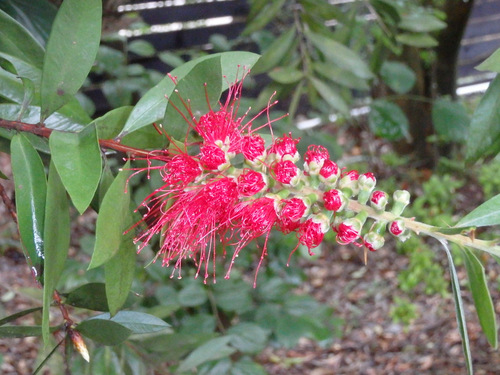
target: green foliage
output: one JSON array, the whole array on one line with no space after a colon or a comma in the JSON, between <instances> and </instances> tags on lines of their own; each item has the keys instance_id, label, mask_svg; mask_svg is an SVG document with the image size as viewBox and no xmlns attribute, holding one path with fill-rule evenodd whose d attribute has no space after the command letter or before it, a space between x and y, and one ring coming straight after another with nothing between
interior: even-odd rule
<instances>
[{"instance_id":1,"label":"green foliage","mask_svg":"<svg viewBox=\"0 0 500 375\"><path fill-rule=\"evenodd\" d=\"M396 296L394 299L394 303L389 312L390 317L392 318L394 322L403 324L403 325L407 326L418 317L418 313L416 305L412 303L407 298L401 298Z\"/></svg>"},{"instance_id":2,"label":"green foliage","mask_svg":"<svg viewBox=\"0 0 500 375\"><path fill-rule=\"evenodd\" d=\"M500 161L495 160L491 162L481 165L478 170L478 174L477 178L483 190L486 199L490 199L500 191Z\"/></svg>"}]
</instances>

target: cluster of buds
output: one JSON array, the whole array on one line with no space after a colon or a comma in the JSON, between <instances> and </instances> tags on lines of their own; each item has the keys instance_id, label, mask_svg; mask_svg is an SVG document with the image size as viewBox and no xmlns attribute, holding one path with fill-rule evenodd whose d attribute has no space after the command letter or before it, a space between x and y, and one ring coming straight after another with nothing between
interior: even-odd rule
<instances>
[{"instance_id":1,"label":"cluster of buds","mask_svg":"<svg viewBox=\"0 0 500 375\"><path fill-rule=\"evenodd\" d=\"M409 236L402 220L389 221L376 218L368 230L364 229L369 214L364 210L356 212L348 207L354 200L376 213L384 213L389 197L385 192L375 190L376 180L372 173L359 174L356 170L344 171L331 159L327 148L310 144L302 159L296 147L299 141L290 134L277 137L273 135L270 120L267 124L271 133L271 144L267 145L264 139L246 118L246 114L238 118L237 112L241 95L241 81L230 86L228 97L218 110L212 110L197 119L186 104L190 128L201 140L195 145L177 147L174 141L171 149L151 152L146 159L147 167L134 169L136 173L158 171L164 184L155 190L140 204L146 211L141 221L148 225L135 239L141 251L156 235L160 235L160 248L158 255L166 266L173 265L172 277L176 271L180 278L183 259L191 259L197 266L197 276L202 273L205 280L212 274L215 282L215 266L218 254L227 255L228 248L232 248L231 261L225 277L229 277L235 258L252 241L261 236L261 254L256 274L267 253L269 236L273 230L295 234L298 240L297 245L290 255L302 244L313 254L312 249L320 245L329 229L336 232L336 241L343 245L353 243L373 251L384 245L384 234L386 230L402 240ZM409 195L405 190L394 193L392 216L398 217L409 202ZM267 111L274 104L268 104Z\"/></svg>"}]
</instances>

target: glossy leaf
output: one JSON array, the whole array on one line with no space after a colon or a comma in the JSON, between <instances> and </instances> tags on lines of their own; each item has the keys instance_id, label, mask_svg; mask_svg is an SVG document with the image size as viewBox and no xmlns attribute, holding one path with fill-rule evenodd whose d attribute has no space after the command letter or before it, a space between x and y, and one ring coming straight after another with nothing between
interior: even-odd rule
<instances>
[{"instance_id":1,"label":"glossy leaf","mask_svg":"<svg viewBox=\"0 0 500 375\"><path fill-rule=\"evenodd\" d=\"M182 361L178 369L180 373L193 369L205 362L226 357L234 353L237 350L227 345L233 337L229 336L225 336L212 339L197 348L191 353L187 357L184 361Z\"/></svg>"},{"instance_id":2,"label":"glossy leaf","mask_svg":"<svg viewBox=\"0 0 500 375\"><path fill-rule=\"evenodd\" d=\"M65 0L60 7L55 19L47 45L42 74L41 99L41 123L51 114L68 102L76 93L83 83L89 72L96 57L101 35L101 27L102 7L101 0Z\"/></svg>"},{"instance_id":3,"label":"glossy leaf","mask_svg":"<svg viewBox=\"0 0 500 375\"><path fill-rule=\"evenodd\" d=\"M126 340L132 333L132 331L126 327L114 321L101 319L89 318L89 319L82 321L76 328L81 334L103 345L111 346L119 344Z\"/></svg>"},{"instance_id":4,"label":"glossy leaf","mask_svg":"<svg viewBox=\"0 0 500 375\"><path fill-rule=\"evenodd\" d=\"M25 310L24 310L0 319L0 326L4 325L17 319L27 315L41 310L43 308L41 307L34 307L36 308L32 308Z\"/></svg>"},{"instance_id":5,"label":"glossy leaf","mask_svg":"<svg viewBox=\"0 0 500 375\"><path fill-rule=\"evenodd\" d=\"M325 78L329 80L342 86L358 90L368 91L370 87L368 84L366 79L359 78L350 72L343 69L337 66L327 63L320 62L316 62L312 64L315 71Z\"/></svg>"},{"instance_id":6,"label":"glossy leaf","mask_svg":"<svg viewBox=\"0 0 500 375\"><path fill-rule=\"evenodd\" d=\"M460 286L456 270L451 253L446 242L442 239L441 243L447 255L451 279L451 285L454 298L456 315L459 333L462 339L462 343L466 364L467 371L469 375L473 374L471 353L465 316L465 312L461 295Z\"/></svg>"},{"instance_id":7,"label":"glossy leaf","mask_svg":"<svg viewBox=\"0 0 500 375\"><path fill-rule=\"evenodd\" d=\"M497 325L494 306L488 288L484 268L483 266L474 253L468 247L463 249L464 261L467 271L471 292L474 302L481 327L490 345L496 349L498 345Z\"/></svg>"},{"instance_id":8,"label":"glossy leaf","mask_svg":"<svg viewBox=\"0 0 500 375\"><path fill-rule=\"evenodd\" d=\"M116 322L125 327L135 334L142 334L158 332L168 329L170 325L161 319L149 314L133 311L121 311L111 318L109 313L100 314L89 319L99 319Z\"/></svg>"},{"instance_id":9,"label":"glossy leaf","mask_svg":"<svg viewBox=\"0 0 500 375\"><path fill-rule=\"evenodd\" d=\"M96 127L99 139L111 139L115 137L119 134L127 120L133 108L132 106L126 106L111 110L104 115L98 118L93 121Z\"/></svg>"},{"instance_id":10,"label":"glossy leaf","mask_svg":"<svg viewBox=\"0 0 500 375\"><path fill-rule=\"evenodd\" d=\"M175 139L184 139L190 128L189 122L192 116L184 107L183 101L189 102L190 110L197 117L209 112L211 108L215 108L222 92L222 76L220 60L219 56L199 62L188 74L179 81L175 88L175 93L170 98L162 123L165 130L169 136ZM179 111L183 112L183 116L180 115ZM209 103L206 102L208 97Z\"/></svg>"},{"instance_id":11,"label":"glossy leaf","mask_svg":"<svg viewBox=\"0 0 500 375\"><path fill-rule=\"evenodd\" d=\"M469 131L469 135L466 146L466 159L470 162L475 162L481 157L490 154L497 154L500 150L500 128L498 125L500 122L500 76L497 76L490 84L486 92L479 103L472 117Z\"/></svg>"},{"instance_id":12,"label":"glossy leaf","mask_svg":"<svg viewBox=\"0 0 500 375\"><path fill-rule=\"evenodd\" d=\"M13 137L11 143L11 149L12 167L14 178L19 231L23 244L27 251L27 254L34 269L35 273L39 272L44 258L44 227L47 183L43 164L39 155L24 135L18 134ZM36 274L36 278L41 278L42 274Z\"/></svg>"},{"instance_id":13,"label":"glossy leaf","mask_svg":"<svg viewBox=\"0 0 500 375\"><path fill-rule=\"evenodd\" d=\"M106 294L105 288L105 284L101 283L89 283L81 286L75 289L69 293L65 295L64 303L71 306L97 311L109 311Z\"/></svg>"},{"instance_id":14,"label":"glossy leaf","mask_svg":"<svg viewBox=\"0 0 500 375\"><path fill-rule=\"evenodd\" d=\"M0 67L0 87L2 88L0 92L0 96L13 102L18 104L22 104L24 96L24 88L21 80L15 75L4 70Z\"/></svg>"},{"instance_id":15,"label":"glossy leaf","mask_svg":"<svg viewBox=\"0 0 500 375\"><path fill-rule=\"evenodd\" d=\"M337 91L335 91L332 87L320 80L310 76L310 81L315 89L316 89L322 98L334 109L345 115L349 115L349 108L346 103Z\"/></svg>"},{"instance_id":16,"label":"glossy leaf","mask_svg":"<svg viewBox=\"0 0 500 375\"><path fill-rule=\"evenodd\" d=\"M17 76L31 80L34 84L36 88L39 88L41 81L41 69L34 66L30 64L24 60L14 56L1 52L0 53L0 57L8 61L13 65L16 70Z\"/></svg>"},{"instance_id":17,"label":"glossy leaf","mask_svg":"<svg viewBox=\"0 0 500 375\"><path fill-rule=\"evenodd\" d=\"M261 352L266 346L268 337L270 333L269 331L264 329L258 325L253 323L243 322L229 328L230 329L226 332L233 337L230 342L233 347L246 354L255 354Z\"/></svg>"},{"instance_id":18,"label":"glossy leaf","mask_svg":"<svg viewBox=\"0 0 500 375\"><path fill-rule=\"evenodd\" d=\"M405 64L400 62L392 61L385 61L382 65L380 72L380 74L383 80L393 91L397 93L402 94L409 92L413 87L416 81L416 76L412 69L411 69Z\"/></svg>"},{"instance_id":19,"label":"glossy leaf","mask_svg":"<svg viewBox=\"0 0 500 375\"><path fill-rule=\"evenodd\" d=\"M4 2L0 2L0 8L2 9L12 17L22 24L39 43L44 47L48 38L53 21L57 12L57 9L54 4L47 0L11 0Z\"/></svg>"},{"instance_id":20,"label":"glossy leaf","mask_svg":"<svg viewBox=\"0 0 500 375\"><path fill-rule=\"evenodd\" d=\"M280 63L290 50L295 40L296 32L295 27L291 27L280 35L275 41L271 43L265 51L260 59L255 65L254 69L252 69L252 74L257 74L264 73L269 71L273 68L279 65Z\"/></svg>"},{"instance_id":21,"label":"glossy leaf","mask_svg":"<svg viewBox=\"0 0 500 375\"><path fill-rule=\"evenodd\" d=\"M102 166L102 160L95 126L91 125L86 127L78 133L66 132L52 132L49 141L49 145L51 150L52 158L63 183L69 194L74 205L81 214L87 209L95 193L100 179Z\"/></svg>"},{"instance_id":22,"label":"glossy leaf","mask_svg":"<svg viewBox=\"0 0 500 375\"><path fill-rule=\"evenodd\" d=\"M112 258L118 251L124 238L123 234L132 221L130 207L130 192L126 190L126 184L129 173L129 161L124 166L111 185L106 193L102 202L96 224L96 240L94 250L88 270L102 265Z\"/></svg>"},{"instance_id":23,"label":"glossy leaf","mask_svg":"<svg viewBox=\"0 0 500 375\"><path fill-rule=\"evenodd\" d=\"M304 76L303 72L293 67L281 67L275 69L268 73L270 78L279 83L284 84L291 84L296 83L301 80Z\"/></svg>"},{"instance_id":24,"label":"glossy leaf","mask_svg":"<svg viewBox=\"0 0 500 375\"><path fill-rule=\"evenodd\" d=\"M126 123L120 135L123 136L138 129L163 119L168 103L164 96L170 97L175 87L171 78L167 76L144 95L135 106ZM241 77L241 70L238 66L244 67L250 69L260 56L249 52L225 52L227 53L216 54L205 56L188 62L173 70L170 74L180 80L185 76L199 63L209 58L220 56L222 75L228 78L223 83L223 89L227 87L227 82L234 82L238 73Z\"/></svg>"},{"instance_id":25,"label":"glossy leaf","mask_svg":"<svg viewBox=\"0 0 500 375\"><path fill-rule=\"evenodd\" d=\"M44 56L44 51L42 47L24 27L10 16L0 9L0 25L3 25L0 29L0 52L6 53L26 62L38 68L42 68Z\"/></svg>"},{"instance_id":26,"label":"glossy leaf","mask_svg":"<svg viewBox=\"0 0 500 375\"><path fill-rule=\"evenodd\" d=\"M124 237L115 256L105 263L105 277L106 293L109 310L112 315L115 315L127 300L134 277L136 254L136 247L129 235Z\"/></svg>"},{"instance_id":27,"label":"glossy leaf","mask_svg":"<svg viewBox=\"0 0 500 375\"><path fill-rule=\"evenodd\" d=\"M437 31L443 29L447 26L445 22L442 21L433 15L428 12L416 11L412 11L414 12L409 12L402 17L401 22L397 25L402 29L418 33L423 32L432 32Z\"/></svg>"},{"instance_id":28,"label":"glossy leaf","mask_svg":"<svg viewBox=\"0 0 500 375\"><path fill-rule=\"evenodd\" d=\"M393 141L399 140L405 137L409 138L409 125L407 117L399 107L395 104L382 99L373 101L368 120L371 131L377 136Z\"/></svg>"},{"instance_id":29,"label":"glossy leaf","mask_svg":"<svg viewBox=\"0 0 500 375\"><path fill-rule=\"evenodd\" d=\"M53 297L54 290L64 269L65 261L68 253L70 241L70 227L69 204L64 187L58 174L53 162L51 162L49 169L46 206L45 215L44 240L45 257L44 262L43 316L42 317L42 323L43 339L46 344L49 339L49 310Z\"/></svg>"},{"instance_id":30,"label":"glossy leaf","mask_svg":"<svg viewBox=\"0 0 500 375\"><path fill-rule=\"evenodd\" d=\"M436 47L438 44L437 40L431 36L425 33L401 33L396 36L396 40L400 43L419 48L429 48Z\"/></svg>"},{"instance_id":31,"label":"glossy leaf","mask_svg":"<svg viewBox=\"0 0 500 375\"><path fill-rule=\"evenodd\" d=\"M477 227L486 226L496 225L500 224L500 194L490 199L479 206L460 220L455 226L458 227L464 227L473 226Z\"/></svg>"},{"instance_id":32,"label":"glossy leaf","mask_svg":"<svg viewBox=\"0 0 500 375\"><path fill-rule=\"evenodd\" d=\"M343 69L348 71L360 78L369 79L373 77L373 75L368 66L355 51L352 50L340 43L323 35L308 31L305 34L308 39L322 52L327 60Z\"/></svg>"},{"instance_id":33,"label":"glossy leaf","mask_svg":"<svg viewBox=\"0 0 500 375\"><path fill-rule=\"evenodd\" d=\"M490 71L500 73L500 48L499 48L491 55L485 60L482 63L475 67L475 69L482 71Z\"/></svg>"},{"instance_id":34,"label":"glossy leaf","mask_svg":"<svg viewBox=\"0 0 500 375\"><path fill-rule=\"evenodd\" d=\"M41 326L14 326L4 325L0 327L0 338L21 338L26 337L41 336L42 332Z\"/></svg>"},{"instance_id":35,"label":"glossy leaf","mask_svg":"<svg viewBox=\"0 0 500 375\"><path fill-rule=\"evenodd\" d=\"M434 101L432 109L432 116L433 124L437 134L445 140L453 142L464 142L468 137L470 119L466 109L462 103L453 101L447 97L441 97Z\"/></svg>"}]
</instances>

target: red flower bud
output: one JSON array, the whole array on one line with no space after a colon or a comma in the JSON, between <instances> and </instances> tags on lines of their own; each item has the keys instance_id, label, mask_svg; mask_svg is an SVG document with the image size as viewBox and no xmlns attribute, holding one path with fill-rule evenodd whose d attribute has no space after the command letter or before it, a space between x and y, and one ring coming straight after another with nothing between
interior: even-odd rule
<instances>
[{"instance_id":1,"label":"red flower bud","mask_svg":"<svg viewBox=\"0 0 500 375\"><path fill-rule=\"evenodd\" d=\"M389 232L393 235L397 237L401 236L404 232L406 228L406 227L403 221L401 220L396 220L392 222L391 222L389 226Z\"/></svg>"},{"instance_id":2,"label":"red flower bud","mask_svg":"<svg viewBox=\"0 0 500 375\"><path fill-rule=\"evenodd\" d=\"M267 178L261 173L250 169L246 169L238 178L238 193L242 196L251 196L263 191L267 186Z\"/></svg>"},{"instance_id":3,"label":"red flower bud","mask_svg":"<svg viewBox=\"0 0 500 375\"><path fill-rule=\"evenodd\" d=\"M278 161L285 160L289 160L295 162L299 160L300 156L297 150L296 146L300 139L293 139L290 132L288 136L285 135L281 138L275 139L273 144L270 149L269 154L275 154Z\"/></svg>"},{"instance_id":4,"label":"red flower bud","mask_svg":"<svg viewBox=\"0 0 500 375\"><path fill-rule=\"evenodd\" d=\"M307 150L304 156L304 170L311 175L317 175L320 171L323 166L324 162L329 159L329 155L328 151L325 147L317 145L310 145Z\"/></svg>"},{"instance_id":5,"label":"red flower bud","mask_svg":"<svg viewBox=\"0 0 500 375\"><path fill-rule=\"evenodd\" d=\"M289 233L297 229L300 225L300 219L305 216L309 208L305 203L303 199L295 197L290 199L283 199L281 202L282 205L279 216L279 230L285 233Z\"/></svg>"},{"instance_id":6,"label":"red flower bud","mask_svg":"<svg viewBox=\"0 0 500 375\"><path fill-rule=\"evenodd\" d=\"M370 204L375 210L379 211L383 211L385 208L387 204L388 200L388 196L385 192L376 190L378 191L376 191L372 192L370 199Z\"/></svg>"},{"instance_id":7,"label":"red flower bud","mask_svg":"<svg viewBox=\"0 0 500 375\"><path fill-rule=\"evenodd\" d=\"M319 215L314 215L302 224L299 229L299 242L304 245L308 247L310 255L315 255L311 252L311 248L319 246L323 239L325 234L329 229L329 222L328 218L324 215L318 214Z\"/></svg>"},{"instance_id":8,"label":"red flower bud","mask_svg":"<svg viewBox=\"0 0 500 375\"><path fill-rule=\"evenodd\" d=\"M328 210L336 212L343 210L347 203L347 200L344 195L340 190L334 189L326 191L323 195L323 200L325 208Z\"/></svg>"},{"instance_id":9,"label":"red flower bud","mask_svg":"<svg viewBox=\"0 0 500 375\"><path fill-rule=\"evenodd\" d=\"M229 162L224 151L219 147L215 144L207 144L200 147L200 154L199 158L204 167L209 170L220 170L225 169L225 167L229 165Z\"/></svg>"},{"instance_id":10,"label":"red flower bud","mask_svg":"<svg viewBox=\"0 0 500 375\"><path fill-rule=\"evenodd\" d=\"M286 185L290 185L295 186L299 182L300 178L299 170L297 166L293 162L289 160L284 160L282 161L278 161L273 164L273 172L275 180L280 182Z\"/></svg>"},{"instance_id":11,"label":"red flower bud","mask_svg":"<svg viewBox=\"0 0 500 375\"><path fill-rule=\"evenodd\" d=\"M340 171L336 163L328 159L324 161L323 165L320 170L319 175L320 180L323 182L331 183L332 184L336 182L340 174Z\"/></svg>"},{"instance_id":12,"label":"red flower bud","mask_svg":"<svg viewBox=\"0 0 500 375\"><path fill-rule=\"evenodd\" d=\"M348 219L341 223L340 224L337 229L337 234L336 239L339 244L344 245L351 243L355 241L359 238L362 225L359 220L352 218L354 219Z\"/></svg>"},{"instance_id":13,"label":"red flower bud","mask_svg":"<svg viewBox=\"0 0 500 375\"><path fill-rule=\"evenodd\" d=\"M246 159L251 162L256 162L259 160L264 161L266 153L265 148L265 141L260 135L256 134L250 134L252 135L247 135L243 137L241 144L241 151Z\"/></svg>"}]
</instances>

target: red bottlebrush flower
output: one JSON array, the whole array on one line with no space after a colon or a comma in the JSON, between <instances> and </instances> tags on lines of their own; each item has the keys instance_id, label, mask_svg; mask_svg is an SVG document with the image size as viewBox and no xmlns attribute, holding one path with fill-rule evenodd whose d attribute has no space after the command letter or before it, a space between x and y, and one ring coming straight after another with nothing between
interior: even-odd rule
<instances>
[{"instance_id":1,"label":"red bottlebrush flower","mask_svg":"<svg viewBox=\"0 0 500 375\"><path fill-rule=\"evenodd\" d=\"M264 161L266 155L265 142L261 136L257 134L250 134L252 135L247 135L243 137L241 144L241 151L247 160L254 163L258 161Z\"/></svg>"},{"instance_id":2,"label":"red bottlebrush flower","mask_svg":"<svg viewBox=\"0 0 500 375\"><path fill-rule=\"evenodd\" d=\"M215 144L208 144L200 147L200 153L199 158L204 167L209 170L222 170L230 165L226 153L219 147Z\"/></svg>"},{"instance_id":3,"label":"red bottlebrush flower","mask_svg":"<svg viewBox=\"0 0 500 375\"><path fill-rule=\"evenodd\" d=\"M270 233L278 218L276 213L275 200L268 197L262 197L250 202L242 202L234 208L234 213L231 218L231 221L238 231L240 240L234 245L236 246L231 263L227 272L225 278L229 278L232 266L241 249L245 247L248 243L258 237L265 235L264 244L259 262L256 271L254 283L255 288L257 275L263 260L267 254L267 244Z\"/></svg>"},{"instance_id":4,"label":"red bottlebrush flower","mask_svg":"<svg viewBox=\"0 0 500 375\"><path fill-rule=\"evenodd\" d=\"M300 178L299 170L297 166L293 162L289 160L281 160L283 161L278 161L274 163L272 167L273 169L273 176L275 180L280 182L285 185L290 185L295 186L299 182Z\"/></svg>"},{"instance_id":5,"label":"red bottlebrush flower","mask_svg":"<svg viewBox=\"0 0 500 375\"><path fill-rule=\"evenodd\" d=\"M222 109L216 112L212 111L200 117L195 127L195 129L207 144L214 144L218 141L225 143L229 141L232 138L239 135L237 129L240 124L231 118L231 114L225 111L225 109Z\"/></svg>"},{"instance_id":6,"label":"red bottlebrush flower","mask_svg":"<svg viewBox=\"0 0 500 375\"><path fill-rule=\"evenodd\" d=\"M384 210L386 206L388 201L388 197L386 193L382 191L373 191L370 198L370 204L374 209L378 211L382 211Z\"/></svg>"},{"instance_id":7,"label":"red bottlebrush flower","mask_svg":"<svg viewBox=\"0 0 500 375\"><path fill-rule=\"evenodd\" d=\"M310 145L304 155L304 170L311 175L317 175L320 171L324 164L326 160L329 160L329 152L325 147L317 145Z\"/></svg>"},{"instance_id":8,"label":"red bottlebrush flower","mask_svg":"<svg viewBox=\"0 0 500 375\"><path fill-rule=\"evenodd\" d=\"M203 185L196 186L190 189L166 191L162 196L151 195L142 205L148 208L148 212L144 215L142 220L151 223L150 227L135 238L135 242L142 242L138 250L142 250L151 240L154 235L161 234L161 247L158 256L163 258L162 264L168 266L171 262L175 261L173 273L177 270L180 278L182 260L189 258L193 259L198 265L198 274L204 264L205 279L209 276L208 263L211 257L215 260L215 248L218 236L220 242L223 242L223 238L228 229L230 214L238 199L236 180L226 177L223 178L214 178Z\"/></svg>"},{"instance_id":9,"label":"red bottlebrush flower","mask_svg":"<svg viewBox=\"0 0 500 375\"><path fill-rule=\"evenodd\" d=\"M172 185L181 182L187 184L195 180L202 172L199 161L190 155L184 154L178 154L170 157L165 166L160 169L160 171L163 181L168 185Z\"/></svg>"},{"instance_id":10,"label":"red bottlebrush flower","mask_svg":"<svg viewBox=\"0 0 500 375\"><path fill-rule=\"evenodd\" d=\"M275 154L278 161L287 160L294 162L299 161L300 155L297 150L296 146L301 139L293 139L290 132L288 136L285 135L281 138L275 139L271 147L270 146L269 154Z\"/></svg>"},{"instance_id":11,"label":"red bottlebrush flower","mask_svg":"<svg viewBox=\"0 0 500 375\"><path fill-rule=\"evenodd\" d=\"M329 221L326 216L321 214L317 214L308 219L300 226L298 235L299 243L307 247L310 255L315 255L311 251L312 248L319 246L323 239L325 234L329 229Z\"/></svg>"},{"instance_id":12,"label":"red bottlebrush flower","mask_svg":"<svg viewBox=\"0 0 500 375\"><path fill-rule=\"evenodd\" d=\"M320 180L323 182L331 183L332 184L336 182L340 174L340 171L337 164L329 159L324 161L323 165L320 170L319 175Z\"/></svg>"},{"instance_id":13,"label":"red bottlebrush flower","mask_svg":"<svg viewBox=\"0 0 500 375\"><path fill-rule=\"evenodd\" d=\"M406 227L405 226L404 222L401 220L396 220L392 222L391 222L389 226L389 232L393 235L397 237L398 237L404 233Z\"/></svg>"},{"instance_id":14,"label":"red bottlebrush flower","mask_svg":"<svg viewBox=\"0 0 500 375\"><path fill-rule=\"evenodd\" d=\"M267 177L261 173L250 169L246 169L238 178L238 191L240 195L246 197L254 195L263 191L267 186Z\"/></svg>"},{"instance_id":15,"label":"red bottlebrush flower","mask_svg":"<svg viewBox=\"0 0 500 375\"><path fill-rule=\"evenodd\" d=\"M353 219L348 219L343 222L339 224L338 228L336 229L337 233L336 239L339 244L344 245L351 243L357 240L360 236L361 226L359 220Z\"/></svg>"},{"instance_id":16,"label":"red bottlebrush flower","mask_svg":"<svg viewBox=\"0 0 500 375\"><path fill-rule=\"evenodd\" d=\"M345 208L346 204L347 204L347 200L344 195L340 190L334 189L326 191L323 195L323 200L325 208L328 210L336 212L340 211Z\"/></svg>"},{"instance_id":17,"label":"red bottlebrush flower","mask_svg":"<svg viewBox=\"0 0 500 375\"><path fill-rule=\"evenodd\" d=\"M279 213L279 220L278 225L280 231L286 234L295 231L300 225L300 219L306 215L309 208L306 204L303 199L295 197L290 199L283 199L281 202L281 209Z\"/></svg>"}]
</instances>

